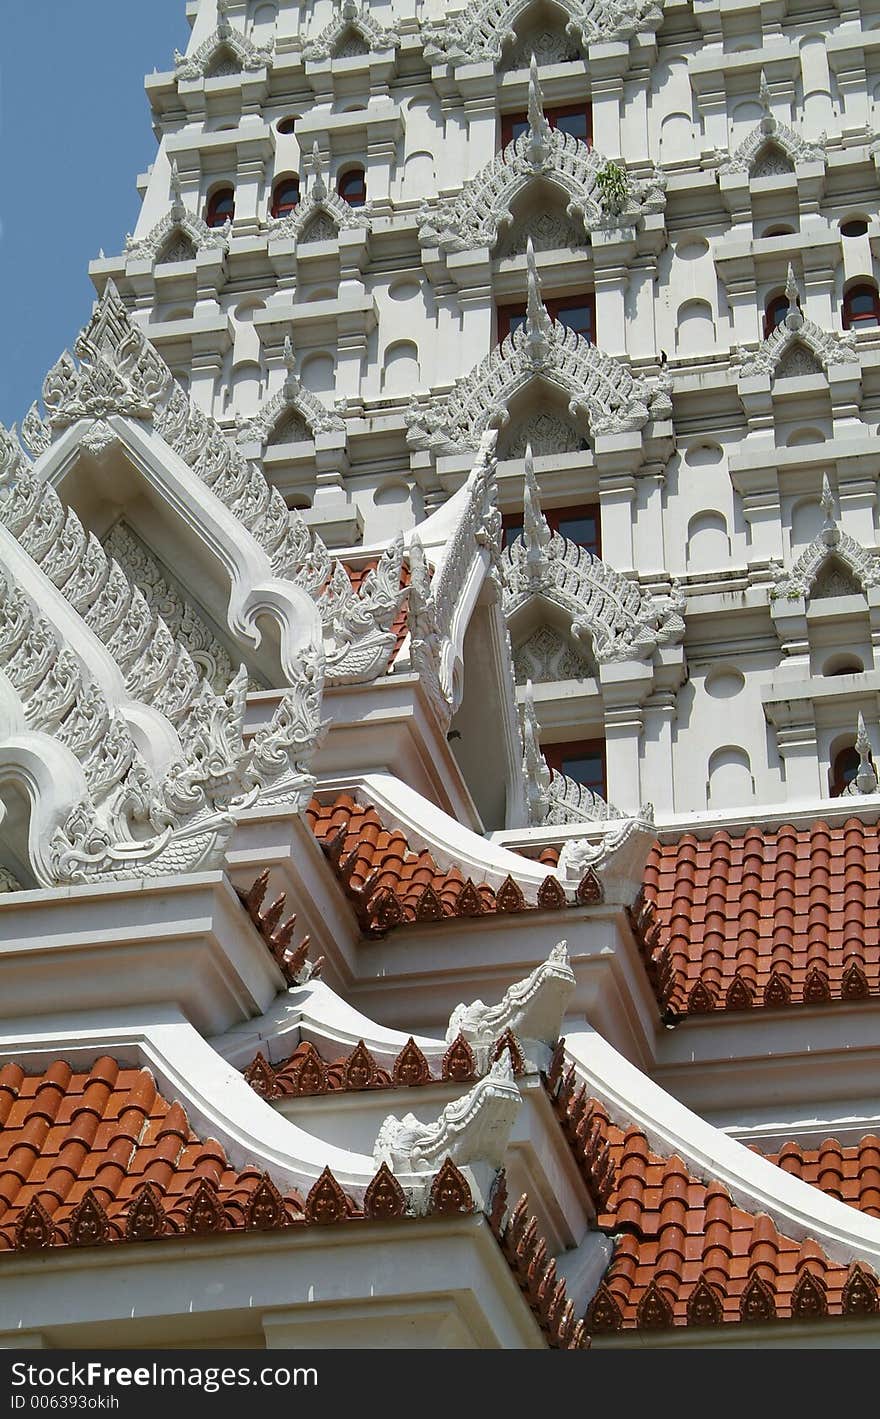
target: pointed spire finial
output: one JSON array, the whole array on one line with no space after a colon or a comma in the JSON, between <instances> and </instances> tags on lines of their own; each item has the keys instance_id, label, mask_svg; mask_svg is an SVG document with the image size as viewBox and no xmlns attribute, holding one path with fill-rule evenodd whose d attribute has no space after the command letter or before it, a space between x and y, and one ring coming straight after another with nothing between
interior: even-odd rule
<instances>
[{"instance_id":1,"label":"pointed spire finial","mask_svg":"<svg viewBox=\"0 0 880 1419\"><path fill-rule=\"evenodd\" d=\"M527 314L525 327L527 348L532 365L539 365L543 363L547 353L548 339L552 326L550 318L542 299L540 283L532 240L529 236L527 243Z\"/></svg>"},{"instance_id":2,"label":"pointed spire finial","mask_svg":"<svg viewBox=\"0 0 880 1419\"><path fill-rule=\"evenodd\" d=\"M171 171L170 186L172 201L172 213L175 215L181 215L184 207L181 181L177 161L174 157L171 164Z\"/></svg>"},{"instance_id":3,"label":"pointed spire finial","mask_svg":"<svg viewBox=\"0 0 880 1419\"><path fill-rule=\"evenodd\" d=\"M229 19L229 11L232 0L217 0L218 31L221 36L225 36L229 34L231 27Z\"/></svg>"},{"instance_id":4,"label":"pointed spire finial","mask_svg":"<svg viewBox=\"0 0 880 1419\"><path fill-rule=\"evenodd\" d=\"M773 132L776 126L776 121L772 113L770 88L765 72L762 68L760 75L759 92L759 99L762 110L761 128L763 132L768 133Z\"/></svg>"},{"instance_id":5,"label":"pointed spire finial","mask_svg":"<svg viewBox=\"0 0 880 1419\"><path fill-rule=\"evenodd\" d=\"M840 541L840 532L836 522L835 515L834 501L829 478L826 472L822 480L822 490L820 505L824 516L824 520L820 535L824 544L829 547L835 546Z\"/></svg>"},{"instance_id":6,"label":"pointed spire finial","mask_svg":"<svg viewBox=\"0 0 880 1419\"><path fill-rule=\"evenodd\" d=\"M871 746L863 715L860 711L858 715L857 733L854 746L859 755L860 765L855 777L845 790L846 794L872 794L877 792L878 786L878 778L871 759Z\"/></svg>"},{"instance_id":7,"label":"pointed spire finial","mask_svg":"<svg viewBox=\"0 0 880 1419\"><path fill-rule=\"evenodd\" d=\"M532 448L529 441L525 450L524 495L523 511L524 515L523 541L526 551L526 567L530 577L539 577L544 559L544 551L551 539L550 529L541 509L539 491L534 468Z\"/></svg>"},{"instance_id":8,"label":"pointed spire finial","mask_svg":"<svg viewBox=\"0 0 880 1419\"><path fill-rule=\"evenodd\" d=\"M540 748L539 726L535 709L533 685L530 678L526 683L523 705L522 728L523 756L522 766L525 783L530 826L538 825L545 820L549 803L549 792L551 780L550 770Z\"/></svg>"},{"instance_id":9,"label":"pointed spire finial","mask_svg":"<svg viewBox=\"0 0 880 1419\"><path fill-rule=\"evenodd\" d=\"M313 144L309 165L312 173L312 178L310 191L313 198L317 200L323 199L327 194L327 190L322 171L323 166L321 153L317 138Z\"/></svg>"},{"instance_id":10,"label":"pointed spire finial","mask_svg":"<svg viewBox=\"0 0 880 1419\"><path fill-rule=\"evenodd\" d=\"M803 316L800 306L800 291L794 271L793 265L789 262L787 274L785 293L788 304L788 310L784 320L786 327L791 330L799 330L803 324Z\"/></svg>"},{"instance_id":11,"label":"pointed spire finial","mask_svg":"<svg viewBox=\"0 0 880 1419\"><path fill-rule=\"evenodd\" d=\"M286 394L290 393L292 387L296 382L295 370L296 360L293 344L290 334L286 334L284 339L283 352L283 362L287 372L283 387Z\"/></svg>"},{"instance_id":12,"label":"pointed spire finial","mask_svg":"<svg viewBox=\"0 0 880 1419\"><path fill-rule=\"evenodd\" d=\"M533 52L530 64L528 106L528 133L527 153L530 163L535 167L541 166L546 159L551 138L551 129L543 109L543 99L539 80L537 60Z\"/></svg>"}]
</instances>

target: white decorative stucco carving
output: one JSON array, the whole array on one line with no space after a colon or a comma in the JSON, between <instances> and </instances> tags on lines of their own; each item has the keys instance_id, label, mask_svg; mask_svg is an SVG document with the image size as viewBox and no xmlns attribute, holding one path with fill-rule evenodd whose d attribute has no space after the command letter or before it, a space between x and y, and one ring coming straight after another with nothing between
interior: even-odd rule
<instances>
[{"instance_id":1,"label":"white decorative stucco carving","mask_svg":"<svg viewBox=\"0 0 880 1419\"><path fill-rule=\"evenodd\" d=\"M175 77L179 80L195 80L243 71L253 72L272 66L274 43L259 48L244 34L233 27L228 16L228 0L217 0L218 25L205 41L188 57L174 50Z\"/></svg>"},{"instance_id":2,"label":"white decorative stucco carving","mask_svg":"<svg viewBox=\"0 0 880 1419\"><path fill-rule=\"evenodd\" d=\"M857 733L854 746L859 756L859 768L853 780L843 789L842 796L854 796L876 794L878 790L878 779L871 755L871 746L863 715L860 711L858 715Z\"/></svg>"},{"instance_id":3,"label":"white decorative stucco carving","mask_svg":"<svg viewBox=\"0 0 880 1419\"><path fill-rule=\"evenodd\" d=\"M231 224L228 220L220 227L210 228L198 214L188 210L184 202L176 160L172 160L171 173L172 204L170 208L143 239L135 242L130 236L126 242L126 251L129 255L163 262L192 259L199 250L214 248L225 253L228 249Z\"/></svg>"},{"instance_id":4,"label":"white decorative stucco carving","mask_svg":"<svg viewBox=\"0 0 880 1419\"><path fill-rule=\"evenodd\" d=\"M478 4L449 19L426 23L422 29L425 57L433 63L462 64L484 62L498 63L504 47L516 42L515 24L527 13L531 0L479 0ZM662 4L654 0L569 0L565 8L566 16L565 35L582 50L595 42L628 39L638 32L654 30L662 20ZM561 57L569 57L567 47Z\"/></svg>"},{"instance_id":5,"label":"white decorative stucco carving","mask_svg":"<svg viewBox=\"0 0 880 1419\"><path fill-rule=\"evenodd\" d=\"M341 0L333 20L317 35L303 46L303 55L306 60L316 61L347 58L376 51L394 50L400 46L400 36L395 30L381 26L372 16L366 4L359 4L354 0Z\"/></svg>"},{"instance_id":6,"label":"white decorative stucco carving","mask_svg":"<svg viewBox=\"0 0 880 1419\"><path fill-rule=\"evenodd\" d=\"M855 345L841 334L824 330L803 315L799 304L801 296L792 266L789 265L786 287L789 309L784 319L754 352L737 351L740 379L766 375L773 379L781 376L813 373L821 369L827 374L831 366L858 363L859 357Z\"/></svg>"},{"instance_id":7,"label":"white decorative stucco carving","mask_svg":"<svg viewBox=\"0 0 880 1419\"><path fill-rule=\"evenodd\" d=\"M547 959L539 964L526 978L509 987L498 1005L487 1006L480 1000L457 1006L451 1014L446 1033L446 1041L451 1044L460 1034L473 1050L480 1070L487 1068L493 1049L500 1039L510 1033L535 1067L543 1067L547 1051L559 1038L566 1006L577 983L570 965L565 941L561 941L551 951Z\"/></svg>"},{"instance_id":8,"label":"white decorative stucco carving","mask_svg":"<svg viewBox=\"0 0 880 1419\"><path fill-rule=\"evenodd\" d=\"M621 203L609 203L599 176L607 165L605 159L592 148L561 129L551 129L545 117L534 55L530 66L529 127L463 187L459 195L423 206L417 217L421 245L438 247L447 252L495 247L500 235L514 222L514 206L530 185L540 178L560 191L566 200L565 215L583 241L591 231L635 225L647 212L662 212L665 207L665 180L660 172L647 179L627 178L625 200Z\"/></svg>"},{"instance_id":9,"label":"white decorative stucco carving","mask_svg":"<svg viewBox=\"0 0 880 1419\"><path fill-rule=\"evenodd\" d=\"M290 415L298 416L311 437L320 432L345 430L344 422L339 415L328 409L309 391L303 387L295 372L295 356L290 338L286 335L284 345L284 359L287 375L279 391L261 410L257 416L240 424L236 440L241 444L256 441L263 445L276 441Z\"/></svg>"},{"instance_id":10,"label":"white decorative stucco carving","mask_svg":"<svg viewBox=\"0 0 880 1419\"><path fill-rule=\"evenodd\" d=\"M484 434L466 488L462 512L445 548L445 554L432 581L420 539L415 533L408 544L410 571L408 614L411 665L417 670L441 725L446 728L461 698L461 650L466 625L462 615L463 603L477 560L496 559L501 535L501 516L497 508L496 460L494 454L495 434Z\"/></svg>"},{"instance_id":11,"label":"white decorative stucco carving","mask_svg":"<svg viewBox=\"0 0 880 1419\"><path fill-rule=\"evenodd\" d=\"M585 639L598 662L651 658L658 645L679 643L684 635L684 598L675 583L669 596L655 597L615 571L592 553L556 533L552 535L540 508L539 495L530 451L526 452L524 530L500 556L499 573L505 614L509 619L536 596L559 608L571 618L571 630L576 639Z\"/></svg>"},{"instance_id":12,"label":"white decorative stucco carving","mask_svg":"<svg viewBox=\"0 0 880 1419\"><path fill-rule=\"evenodd\" d=\"M557 867L558 874L568 892L578 895L578 890L589 874L599 883L598 895L606 902L629 906L636 898L643 884L645 868L649 853L656 840L653 804L647 803L640 807L638 813L603 834L602 839L568 838L563 842Z\"/></svg>"},{"instance_id":13,"label":"white decorative stucco carving","mask_svg":"<svg viewBox=\"0 0 880 1419\"><path fill-rule=\"evenodd\" d=\"M490 1070L461 1098L448 1103L434 1123L423 1124L411 1112L400 1119L390 1114L381 1125L373 1150L374 1162L378 1165L384 1162L398 1175L435 1173L448 1157L458 1167L468 1166L478 1174L496 1171L502 1164L510 1133L521 1106L521 1096L515 1078L509 1050L505 1049Z\"/></svg>"},{"instance_id":14,"label":"white decorative stucco carving","mask_svg":"<svg viewBox=\"0 0 880 1419\"><path fill-rule=\"evenodd\" d=\"M217 692L229 683L234 671L229 655L177 587L170 583L155 559L136 535L122 523L117 523L103 544L106 554L121 567L126 576L145 598L149 606L165 623L174 637L183 643L201 673Z\"/></svg>"},{"instance_id":15,"label":"white decorative stucco carving","mask_svg":"<svg viewBox=\"0 0 880 1419\"><path fill-rule=\"evenodd\" d=\"M362 229L370 230L371 224L368 204L354 208L334 190L328 188L324 178L323 167L319 145L314 141L311 157L305 160L312 174L307 192L290 214L268 221L268 231L272 238L291 238L299 242L332 239L342 230Z\"/></svg>"},{"instance_id":16,"label":"white decorative stucco carving","mask_svg":"<svg viewBox=\"0 0 880 1419\"><path fill-rule=\"evenodd\" d=\"M760 100L763 110L762 118L734 153L719 164L719 174L746 173L751 177L768 176L779 172L792 171L796 164L804 162L828 162L824 144L811 144L803 139L790 127L776 119L771 112L769 87L762 70L760 84ZM782 154L782 162L775 158L776 154Z\"/></svg>"},{"instance_id":17,"label":"white decorative stucco carving","mask_svg":"<svg viewBox=\"0 0 880 1419\"><path fill-rule=\"evenodd\" d=\"M824 514L824 522L819 534L800 556L788 573L775 564L777 574L770 593L772 599L796 599L809 597L824 567L832 561L839 563L850 572L863 591L880 584L880 560L839 527L834 514L834 502L827 473L823 476L821 504Z\"/></svg>"},{"instance_id":18,"label":"white decorative stucco carving","mask_svg":"<svg viewBox=\"0 0 880 1419\"><path fill-rule=\"evenodd\" d=\"M509 422L509 402L537 378L565 398L571 419L588 426L593 435L641 429L652 419L666 419L672 414L669 377L635 378L626 364L611 357L573 331L550 318L542 301L532 242L528 242L527 319L467 375L457 380L449 394L430 400L414 397L405 414L410 445L443 453L475 447L486 428L502 428Z\"/></svg>"}]
</instances>

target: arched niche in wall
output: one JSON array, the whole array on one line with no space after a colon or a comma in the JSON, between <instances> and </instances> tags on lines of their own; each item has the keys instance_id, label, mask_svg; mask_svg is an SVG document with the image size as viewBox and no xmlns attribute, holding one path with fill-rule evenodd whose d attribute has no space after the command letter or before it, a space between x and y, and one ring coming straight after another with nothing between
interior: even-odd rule
<instances>
[{"instance_id":1,"label":"arched niche in wall","mask_svg":"<svg viewBox=\"0 0 880 1419\"><path fill-rule=\"evenodd\" d=\"M674 254L677 260L687 262L695 262L709 254L710 249L708 241L704 237L687 235L677 241L674 248Z\"/></svg>"},{"instance_id":2,"label":"arched niche in wall","mask_svg":"<svg viewBox=\"0 0 880 1419\"><path fill-rule=\"evenodd\" d=\"M382 393L387 394L409 394L419 387L421 377L418 348L414 341L397 341L387 347L384 355L382 369Z\"/></svg>"},{"instance_id":3,"label":"arched niche in wall","mask_svg":"<svg viewBox=\"0 0 880 1419\"><path fill-rule=\"evenodd\" d=\"M833 678L838 676L862 673L865 667L862 657L851 652L838 650L833 652L825 658L820 669L823 677Z\"/></svg>"},{"instance_id":4,"label":"arched niche in wall","mask_svg":"<svg viewBox=\"0 0 880 1419\"><path fill-rule=\"evenodd\" d=\"M755 786L748 752L740 746L728 745L717 749L710 755L707 767L707 806L712 809L734 808L754 801Z\"/></svg>"},{"instance_id":5,"label":"arched niche in wall","mask_svg":"<svg viewBox=\"0 0 880 1419\"><path fill-rule=\"evenodd\" d=\"M265 308L264 301L250 301L241 303L233 312L234 335L233 352L233 365L237 366L245 362L259 363L261 356L261 348L259 336L255 323L256 312Z\"/></svg>"},{"instance_id":6,"label":"arched niche in wall","mask_svg":"<svg viewBox=\"0 0 880 1419\"><path fill-rule=\"evenodd\" d=\"M373 503L376 511L372 524L371 534L377 539L392 538L398 531L408 531L413 525L413 501L410 486L403 479L389 479L382 482L373 493Z\"/></svg>"},{"instance_id":7,"label":"arched niche in wall","mask_svg":"<svg viewBox=\"0 0 880 1419\"><path fill-rule=\"evenodd\" d=\"M261 370L258 362L246 361L234 366L231 378L231 398L230 405L237 414L255 414L262 398L262 385Z\"/></svg>"},{"instance_id":8,"label":"arched niche in wall","mask_svg":"<svg viewBox=\"0 0 880 1419\"><path fill-rule=\"evenodd\" d=\"M734 105L730 114L729 125L729 147L732 152L744 141L748 134L763 117L763 110L760 104L752 99Z\"/></svg>"},{"instance_id":9,"label":"arched niche in wall","mask_svg":"<svg viewBox=\"0 0 880 1419\"><path fill-rule=\"evenodd\" d=\"M786 441L786 447L799 447L820 444L826 442L826 436L821 430L807 427L795 429L789 435Z\"/></svg>"},{"instance_id":10,"label":"arched niche in wall","mask_svg":"<svg viewBox=\"0 0 880 1419\"><path fill-rule=\"evenodd\" d=\"M301 382L304 388L315 394L332 394L335 390L335 364L331 355L324 352L318 352L308 355L303 359L300 376Z\"/></svg>"},{"instance_id":11,"label":"arched niche in wall","mask_svg":"<svg viewBox=\"0 0 880 1419\"><path fill-rule=\"evenodd\" d=\"M403 183L403 198L416 198L429 196L436 191L436 173L433 153L426 150L418 150L407 154L404 162Z\"/></svg>"},{"instance_id":12,"label":"arched niche in wall","mask_svg":"<svg viewBox=\"0 0 880 1419\"><path fill-rule=\"evenodd\" d=\"M672 165L698 156L698 147L693 119L691 113L681 112L674 112L665 116L661 122L659 155L661 165Z\"/></svg>"},{"instance_id":13,"label":"arched niche in wall","mask_svg":"<svg viewBox=\"0 0 880 1419\"><path fill-rule=\"evenodd\" d=\"M715 325L711 307L707 301L695 299L686 301L679 307L676 320L676 353L680 355L705 354L714 348L716 341Z\"/></svg>"},{"instance_id":14,"label":"arched niche in wall","mask_svg":"<svg viewBox=\"0 0 880 1419\"><path fill-rule=\"evenodd\" d=\"M828 59L827 36L821 33L802 36L799 43L802 84L803 124L810 135L822 133L829 125L833 117L832 80Z\"/></svg>"},{"instance_id":15,"label":"arched niche in wall","mask_svg":"<svg viewBox=\"0 0 880 1419\"><path fill-rule=\"evenodd\" d=\"M688 571L720 571L730 562L730 543L726 518L720 512L706 510L695 515L689 520L686 553L686 563Z\"/></svg>"},{"instance_id":16,"label":"arched niche in wall","mask_svg":"<svg viewBox=\"0 0 880 1419\"><path fill-rule=\"evenodd\" d=\"M723 461L723 451L720 445L711 441L703 440L690 445L687 449L685 455L685 462L688 467L695 468L715 467Z\"/></svg>"},{"instance_id":17,"label":"arched niche in wall","mask_svg":"<svg viewBox=\"0 0 880 1419\"><path fill-rule=\"evenodd\" d=\"M389 298L394 301L402 303L417 299L422 292L422 288L418 280L409 277L405 277L392 283L388 291Z\"/></svg>"},{"instance_id":18,"label":"arched niche in wall","mask_svg":"<svg viewBox=\"0 0 880 1419\"><path fill-rule=\"evenodd\" d=\"M812 543L820 531L824 518L824 514L818 500L811 498L799 501L792 509L790 531L790 541L792 550L805 548Z\"/></svg>"},{"instance_id":19,"label":"arched niche in wall","mask_svg":"<svg viewBox=\"0 0 880 1419\"><path fill-rule=\"evenodd\" d=\"M249 6L248 30L250 37L257 46L265 46L273 37L277 20L277 6L264 0L257 0Z\"/></svg>"}]
</instances>

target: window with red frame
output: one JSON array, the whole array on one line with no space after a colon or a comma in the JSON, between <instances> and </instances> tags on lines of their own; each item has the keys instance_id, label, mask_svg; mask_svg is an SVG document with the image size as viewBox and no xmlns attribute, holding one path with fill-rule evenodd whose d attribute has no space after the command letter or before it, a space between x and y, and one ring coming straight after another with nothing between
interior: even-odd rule
<instances>
[{"instance_id":1,"label":"window with red frame","mask_svg":"<svg viewBox=\"0 0 880 1419\"><path fill-rule=\"evenodd\" d=\"M600 512L598 503L560 508L543 509L544 515L550 529L597 556L601 556L601 535ZM523 532L523 513L511 513L502 517L503 543L506 548Z\"/></svg>"},{"instance_id":2,"label":"window with red frame","mask_svg":"<svg viewBox=\"0 0 880 1419\"><path fill-rule=\"evenodd\" d=\"M844 295L843 310L843 328L848 330L854 328L859 329L880 327L880 297L875 286L868 283L861 283L850 288Z\"/></svg>"},{"instance_id":3,"label":"window with red frame","mask_svg":"<svg viewBox=\"0 0 880 1419\"><path fill-rule=\"evenodd\" d=\"M550 744L540 746L549 767L581 784L604 798L607 796L606 751L605 741L599 739Z\"/></svg>"},{"instance_id":4,"label":"window with red frame","mask_svg":"<svg viewBox=\"0 0 880 1419\"><path fill-rule=\"evenodd\" d=\"M765 308L764 323L764 338L767 339L778 326L782 324L789 311L789 303L785 293L769 299Z\"/></svg>"},{"instance_id":5,"label":"window with red frame","mask_svg":"<svg viewBox=\"0 0 880 1419\"><path fill-rule=\"evenodd\" d=\"M592 105L590 102L544 109L545 116L551 128L570 134L588 146L592 146ZM528 128L528 112L501 114L501 147L505 147Z\"/></svg>"},{"instance_id":6,"label":"window with red frame","mask_svg":"<svg viewBox=\"0 0 880 1419\"><path fill-rule=\"evenodd\" d=\"M209 198L206 209L205 220L207 226L214 228L223 226L228 219L230 220L234 217L235 205L234 189L230 186L217 189Z\"/></svg>"},{"instance_id":7,"label":"window with red frame","mask_svg":"<svg viewBox=\"0 0 880 1419\"><path fill-rule=\"evenodd\" d=\"M365 174L363 168L353 168L341 175L337 185L338 194L353 207L364 205L366 201L366 187Z\"/></svg>"},{"instance_id":8,"label":"window with red frame","mask_svg":"<svg viewBox=\"0 0 880 1419\"><path fill-rule=\"evenodd\" d=\"M300 183L297 175L292 175L279 179L273 190L271 209L272 218L281 218L287 216L295 210L300 200Z\"/></svg>"},{"instance_id":9,"label":"window with red frame","mask_svg":"<svg viewBox=\"0 0 880 1419\"><path fill-rule=\"evenodd\" d=\"M590 343L595 343L595 296L591 293L566 296L545 300L544 304L551 318L574 330ZM500 305L496 308L498 343L524 323L526 318L526 303L520 303Z\"/></svg>"},{"instance_id":10,"label":"window with red frame","mask_svg":"<svg viewBox=\"0 0 880 1419\"><path fill-rule=\"evenodd\" d=\"M848 785L855 779L860 767L860 758L857 750L853 747L848 747L838 752L831 767L830 780L830 792L832 797L841 796Z\"/></svg>"}]
</instances>

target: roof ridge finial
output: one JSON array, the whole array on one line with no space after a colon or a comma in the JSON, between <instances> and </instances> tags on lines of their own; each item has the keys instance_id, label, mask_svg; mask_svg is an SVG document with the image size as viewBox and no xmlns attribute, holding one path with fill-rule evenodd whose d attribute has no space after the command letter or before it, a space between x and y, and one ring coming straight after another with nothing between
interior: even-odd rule
<instances>
[{"instance_id":1,"label":"roof ridge finial","mask_svg":"<svg viewBox=\"0 0 880 1419\"><path fill-rule=\"evenodd\" d=\"M528 130L527 155L532 167L540 167L546 159L551 138L551 129L543 109L543 98L539 80L537 57L532 52L529 75L528 112Z\"/></svg>"},{"instance_id":2,"label":"roof ridge finial","mask_svg":"<svg viewBox=\"0 0 880 1419\"><path fill-rule=\"evenodd\" d=\"M545 550L551 539L550 529L541 509L539 490L535 472L531 443L527 442L525 451L524 484L524 497L523 510L524 516L523 541L526 551L526 564L528 573L531 578L539 577L545 556Z\"/></svg>"},{"instance_id":3,"label":"roof ridge finial","mask_svg":"<svg viewBox=\"0 0 880 1419\"><path fill-rule=\"evenodd\" d=\"M182 188L177 159L172 157L171 166L170 188L172 199L171 211L176 218L183 215L185 210L183 198Z\"/></svg>"},{"instance_id":4,"label":"roof ridge finial","mask_svg":"<svg viewBox=\"0 0 880 1419\"><path fill-rule=\"evenodd\" d=\"M310 196L318 202L327 196L327 188L323 178L323 162L319 144L316 138L313 143L312 152L308 161L312 174L312 178L310 186Z\"/></svg>"},{"instance_id":5,"label":"roof ridge finial","mask_svg":"<svg viewBox=\"0 0 880 1419\"><path fill-rule=\"evenodd\" d=\"M229 17L229 9L233 0L217 0L217 14L218 20L217 29L219 36L226 38L231 32L231 25Z\"/></svg>"},{"instance_id":6,"label":"roof ridge finial","mask_svg":"<svg viewBox=\"0 0 880 1419\"><path fill-rule=\"evenodd\" d=\"M849 792L854 793L872 794L877 792L878 786L878 778L871 759L871 746L862 711L858 713L857 732L854 746L859 755L860 763L857 773L849 786Z\"/></svg>"},{"instance_id":7,"label":"roof ridge finial","mask_svg":"<svg viewBox=\"0 0 880 1419\"><path fill-rule=\"evenodd\" d=\"M833 495L829 478L827 472L822 476L822 491L820 505L824 516L824 520L820 535L823 543L830 548L836 546L840 539L840 532L836 521Z\"/></svg>"},{"instance_id":8,"label":"roof ridge finial","mask_svg":"<svg viewBox=\"0 0 880 1419\"><path fill-rule=\"evenodd\" d=\"M534 691L531 679L527 679L522 707L522 732L523 754L522 764L530 827L544 822L548 808L551 773L541 749L539 727L534 701Z\"/></svg>"},{"instance_id":9,"label":"roof ridge finial","mask_svg":"<svg viewBox=\"0 0 880 1419\"><path fill-rule=\"evenodd\" d=\"M788 329L795 331L802 327L804 319L800 306L801 296L800 288L795 275L793 264L789 262L785 290L785 295L788 302L788 310L785 317L784 322Z\"/></svg>"},{"instance_id":10,"label":"roof ridge finial","mask_svg":"<svg viewBox=\"0 0 880 1419\"><path fill-rule=\"evenodd\" d=\"M762 110L761 128L764 133L769 134L775 131L776 123L771 107L771 93L765 70L762 68L760 73L759 90L759 100Z\"/></svg>"},{"instance_id":11,"label":"roof ridge finial","mask_svg":"<svg viewBox=\"0 0 880 1419\"><path fill-rule=\"evenodd\" d=\"M532 239L529 237L527 243L527 313L525 326L526 344L531 365L539 365L543 363L547 353L548 339L553 324L542 299L540 282Z\"/></svg>"},{"instance_id":12,"label":"roof ridge finial","mask_svg":"<svg viewBox=\"0 0 880 1419\"><path fill-rule=\"evenodd\" d=\"M295 367L297 362L291 334L287 333L284 338L283 351L283 362L287 372L283 387L284 393L288 395L295 391L296 381Z\"/></svg>"}]
</instances>

